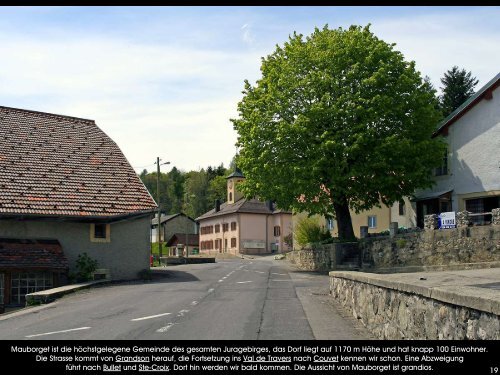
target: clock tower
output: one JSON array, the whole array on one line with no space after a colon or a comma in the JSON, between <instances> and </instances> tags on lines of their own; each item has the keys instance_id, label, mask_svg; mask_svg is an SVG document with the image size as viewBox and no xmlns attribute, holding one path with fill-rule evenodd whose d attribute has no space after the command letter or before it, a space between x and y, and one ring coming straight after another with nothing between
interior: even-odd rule
<instances>
[{"instance_id":1,"label":"clock tower","mask_svg":"<svg viewBox=\"0 0 500 375\"><path fill-rule=\"evenodd\" d=\"M234 170L227 178L227 204L233 204L239 200L243 195L238 191L237 186L240 182L244 180L245 178L241 171L237 166Z\"/></svg>"}]
</instances>

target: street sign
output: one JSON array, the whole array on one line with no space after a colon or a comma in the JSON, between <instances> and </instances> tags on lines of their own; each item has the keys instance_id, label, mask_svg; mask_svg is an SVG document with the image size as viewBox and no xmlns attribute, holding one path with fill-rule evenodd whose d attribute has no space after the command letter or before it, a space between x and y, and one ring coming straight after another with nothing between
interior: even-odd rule
<instances>
[{"instance_id":1,"label":"street sign","mask_svg":"<svg viewBox=\"0 0 500 375\"><path fill-rule=\"evenodd\" d=\"M456 228L456 221L455 212L444 212L439 214L439 228L442 229L447 229Z\"/></svg>"}]
</instances>

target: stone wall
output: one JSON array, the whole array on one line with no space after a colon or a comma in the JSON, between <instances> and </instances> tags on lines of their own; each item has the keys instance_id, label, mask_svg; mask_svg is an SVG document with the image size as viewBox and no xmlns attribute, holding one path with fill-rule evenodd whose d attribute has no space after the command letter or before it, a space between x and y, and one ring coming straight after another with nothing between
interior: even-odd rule
<instances>
[{"instance_id":1,"label":"stone wall","mask_svg":"<svg viewBox=\"0 0 500 375\"><path fill-rule=\"evenodd\" d=\"M359 251L357 243L334 243L321 245L317 244L311 244L308 248L300 250L294 250L286 254L286 259L300 269L310 271L327 271L335 269L341 262Z\"/></svg>"},{"instance_id":2,"label":"stone wall","mask_svg":"<svg viewBox=\"0 0 500 375\"><path fill-rule=\"evenodd\" d=\"M333 298L350 311L357 318L379 339L449 339L453 340L472 339L481 339L500 340L500 320L497 314L482 311L468 307L449 304L414 293L408 293L348 279L336 277L330 277L330 292Z\"/></svg>"},{"instance_id":3,"label":"stone wall","mask_svg":"<svg viewBox=\"0 0 500 375\"><path fill-rule=\"evenodd\" d=\"M500 226L496 225L467 227L439 230L431 230L419 232L400 234L393 237L371 238L363 239L360 244L364 264L370 264L373 270L379 272L395 272L399 267L403 271L429 269L441 267L445 269L460 266L467 268L487 267L489 264L498 266L500 259Z\"/></svg>"}]
</instances>

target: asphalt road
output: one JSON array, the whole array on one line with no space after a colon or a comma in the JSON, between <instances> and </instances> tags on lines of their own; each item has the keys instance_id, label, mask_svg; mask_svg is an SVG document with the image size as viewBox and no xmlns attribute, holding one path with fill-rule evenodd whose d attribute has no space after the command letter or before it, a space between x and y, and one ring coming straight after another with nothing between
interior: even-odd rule
<instances>
[{"instance_id":1,"label":"asphalt road","mask_svg":"<svg viewBox=\"0 0 500 375\"><path fill-rule=\"evenodd\" d=\"M0 317L0 339L15 339L38 340L44 339L71 340L112 339L151 340L268 340L369 339L367 332L356 322L335 305L328 296L328 276L294 270L285 262L266 258L222 260L214 264L206 264L171 266L163 269L164 275L149 282L131 282L102 286L68 295L51 304Z\"/></svg>"}]
</instances>

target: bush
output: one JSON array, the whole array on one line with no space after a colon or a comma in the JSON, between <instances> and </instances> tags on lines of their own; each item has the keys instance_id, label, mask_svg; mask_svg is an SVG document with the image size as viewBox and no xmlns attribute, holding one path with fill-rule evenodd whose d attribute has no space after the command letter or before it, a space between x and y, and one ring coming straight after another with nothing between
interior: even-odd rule
<instances>
[{"instance_id":1,"label":"bush","mask_svg":"<svg viewBox=\"0 0 500 375\"><path fill-rule=\"evenodd\" d=\"M97 260L93 259L85 252L83 254L79 254L76 263L77 272L76 277L77 281L88 281L92 279L93 272L97 269L98 265Z\"/></svg>"},{"instance_id":2,"label":"bush","mask_svg":"<svg viewBox=\"0 0 500 375\"><path fill-rule=\"evenodd\" d=\"M294 229L294 233L296 242L302 247L309 243L318 243L327 240L331 238L330 232L319 224L319 220L315 218L309 217L304 217L306 218L299 219Z\"/></svg>"}]
</instances>

